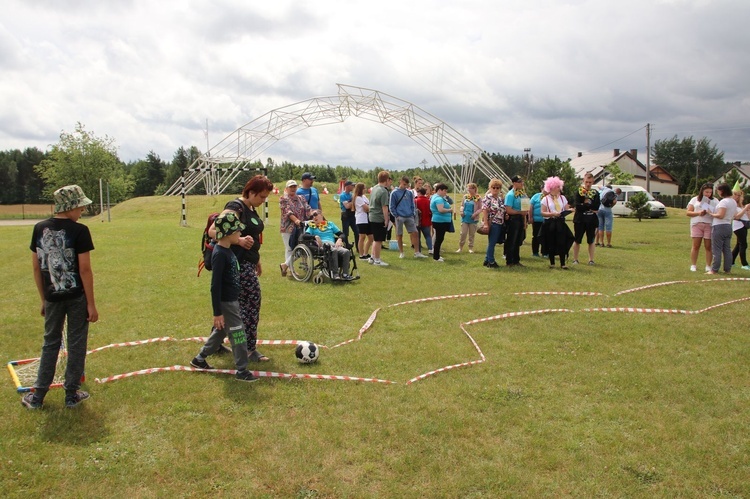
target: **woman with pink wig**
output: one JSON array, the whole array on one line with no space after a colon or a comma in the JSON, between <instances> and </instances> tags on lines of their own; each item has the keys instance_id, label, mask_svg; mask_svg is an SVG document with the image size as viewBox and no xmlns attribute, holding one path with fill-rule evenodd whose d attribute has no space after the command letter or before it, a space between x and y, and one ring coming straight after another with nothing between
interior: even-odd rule
<instances>
[{"instance_id":1,"label":"woman with pink wig","mask_svg":"<svg viewBox=\"0 0 750 499\"><path fill-rule=\"evenodd\" d=\"M547 178L544 184L544 190L549 193L541 200L541 207L542 215L545 220L542 227L550 261L550 268L555 268L555 255L559 256L561 268L567 271L566 259L574 239L574 235L566 223L564 218L566 210L570 209L568 202L561 192L564 182L557 176Z\"/></svg>"}]
</instances>

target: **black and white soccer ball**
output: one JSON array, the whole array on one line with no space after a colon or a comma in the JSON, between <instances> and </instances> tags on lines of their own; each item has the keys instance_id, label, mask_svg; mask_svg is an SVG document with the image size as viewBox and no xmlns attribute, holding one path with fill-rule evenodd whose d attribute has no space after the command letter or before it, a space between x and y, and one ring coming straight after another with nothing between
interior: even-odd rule
<instances>
[{"instance_id":1,"label":"black and white soccer ball","mask_svg":"<svg viewBox=\"0 0 750 499\"><path fill-rule=\"evenodd\" d=\"M315 343L306 341L301 341L297 346L295 350L295 355L299 362L307 364L316 362L320 354L320 350Z\"/></svg>"}]
</instances>

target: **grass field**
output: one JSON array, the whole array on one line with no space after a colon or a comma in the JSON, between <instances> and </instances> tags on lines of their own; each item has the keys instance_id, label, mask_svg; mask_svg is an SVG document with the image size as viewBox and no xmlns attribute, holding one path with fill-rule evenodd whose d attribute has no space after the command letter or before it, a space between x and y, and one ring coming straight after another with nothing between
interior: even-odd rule
<instances>
[{"instance_id":1,"label":"grass field","mask_svg":"<svg viewBox=\"0 0 750 499\"><path fill-rule=\"evenodd\" d=\"M278 233L278 206L272 195L263 249L261 339L311 340L328 347L354 337L376 307L382 309L362 340L322 352L320 362L306 367L295 362L292 346L263 346L261 351L273 359L260 368L279 373L313 373L387 379L395 384L305 379L263 379L249 386L217 373L165 372L98 384L95 379L147 368L189 364L201 344L179 341L109 349L89 356L85 387L93 396L78 410L64 410L61 391L51 391L41 412L24 410L7 374L0 418L0 482L5 497L414 497L750 497L750 301L737 302L694 315L582 311L599 307L639 307L692 310L750 297L750 281L725 281L689 271L688 219L675 209L663 220L615 219L614 249L597 249L597 265L549 270L547 261L531 258L528 244L521 249L525 268L490 270L481 266L486 238L479 237L478 254L455 254L457 234L447 236L444 265L383 252L389 268L360 265L361 280L347 285L300 283L279 277L283 251ZM97 249L92 253L100 321L90 327L89 348L163 336L182 338L207 335L211 320L207 273L196 279L199 240L207 212L219 210L231 196L189 198L187 228L181 227L179 198L137 198L113 208L111 224L88 219ZM0 294L0 351L6 361L39 355L43 323L30 268L30 227L0 227L9 257ZM487 358L485 362L446 371L411 384L407 380L442 367L481 359L459 324L508 312L563 308L572 311L522 316L464 326ZM488 295L386 307L407 300L474 292ZM596 291L604 296L543 296L514 294L525 291ZM616 296L616 292L665 281L690 281ZM216 367L231 369L231 358L214 358ZM737 266L734 277L750 277ZM328 196L326 211L336 209Z\"/></svg>"}]
</instances>

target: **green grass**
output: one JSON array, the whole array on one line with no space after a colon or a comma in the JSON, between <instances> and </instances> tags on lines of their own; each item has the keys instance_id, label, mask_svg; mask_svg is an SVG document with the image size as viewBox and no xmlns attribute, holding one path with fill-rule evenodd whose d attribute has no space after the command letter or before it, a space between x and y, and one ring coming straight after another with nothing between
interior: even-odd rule
<instances>
[{"instance_id":1,"label":"green grass","mask_svg":"<svg viewBox=\"0 0 750 499\"><path fill-rule=\"evenodd\" d=\"M444 265L383 252L389 268L360 265L362 280L346 285L299 283L278 276L283 249L278 231L278 207L273 196L263 249L261 339L305 339L329 346L354 337L375 308L383 308L361 341L323 352L317 365L299 366L289 345L261 348L273 360L261 367L270 371L374 377L396 381L393 385L341 381L264 379L251 385L234 382L231 376L178 372L153 374L99 385L93 379L151 367L188 364L201 345L190 342L172 342L106 350L88 357L86 389L94 396L77 411L64 410L61 391L50 392L44 411L25 411L7 374L0 418L0 481L5 496L106 497L488 497L511 496L745 497L750 495L750 347L748 302L732 304L698 315L672 315L581 312L593 307L645 307L695 310L750 295L750 282L699 282L709 277L689 271L688 221L677 209L665 220L615 219L614 249L597 249L596 267L577 266L568 272L548 269L546 260L530 258L530 245L521 248L526 269L483 269L481 253L456 255L457 233L447 237ZM188 199L189 227L181 227L179 198L137 198L114 208L111 224L89 219L96 249L92 254L100 321L90 327L89 347L162 336L181 338L207 335L211 320L207 273L196 279L199 240L207 212L218 210L230 196ZM0 227L8 257L0 299L0 350L5 361L39 355L43 326L31 273L30 227ZM406 381L427 371L480 358L458 324L504 312L566 307L576 312L518 317L466 326L488 359L485 363L441 373L407 386ZM485 292L490 295L385 308L390 304L432 296ZM603 297L517 296L514 291L600 291ZM617 291L675 279L692 281L614 297ZM231 368L231 358L216 358L216 367ZM487 238L477 236L481 250Z\"/></svg>"}]
</instances>

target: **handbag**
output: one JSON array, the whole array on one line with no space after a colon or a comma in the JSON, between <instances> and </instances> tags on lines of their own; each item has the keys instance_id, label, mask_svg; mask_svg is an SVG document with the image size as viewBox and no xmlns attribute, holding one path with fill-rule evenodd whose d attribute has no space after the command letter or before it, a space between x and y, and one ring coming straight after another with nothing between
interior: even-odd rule
<instances>
[{"instance_id":1,"label":"handbag","mask_svg":"<svg viewBox=\"0 0 750 499\"><path fill-rule=\"evenodd\" d=\"M477 229L477 231L476 232L481 235L489 235L489 226L484 225L480 225Z\"/></svg>"},{"instance_id":2,"label":"handbag","mask_svg":"<svg viewBox=\"0 0 750 499\"><path fill-rule=\"evenodd\" d=\"M456 232L455 231L455 228L453 220L451 220L449 224L449 226L447 232L452 233Z\"/></svg>"}]
</instances>

